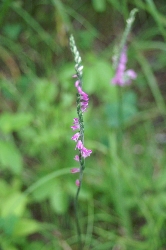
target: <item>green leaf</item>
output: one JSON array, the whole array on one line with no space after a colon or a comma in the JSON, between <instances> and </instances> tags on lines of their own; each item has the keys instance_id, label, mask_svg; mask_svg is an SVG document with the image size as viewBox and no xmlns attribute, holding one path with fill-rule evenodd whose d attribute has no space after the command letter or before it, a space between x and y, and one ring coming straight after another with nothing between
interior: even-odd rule
<instances>
[{"instance_id":1,"label":"green leaf","mask_svg":"<svg viewBox=\"0 0 166 250\"><path fill-rule=\"evenodd\" d=\"M12 172L16 174L20 174L22 170L23 166L23 162L22 157L19 151L14 143L10 142L0 141L0 162L1 166L0 167L7 168L9 168Z\"/></svg>"},{"instance_id":2,"label":"green leaf","mask_svg":"<svg viewBox=\"0 0 166 250\"><path fill-rule=\"evenodd\" d=\"M63 214L67 211L68 205L68 196L66 192L63 188L61 184L60 186L60 182L56 180L56 186L53 188L55 188L50 197L50 202L52 207L57 214Z\"/></svg>"},{"instance_id":3,"label":"green leaf","mask_svg":"<svg viewBox=\"0 0 166 250\"><path fill-rule=\"evenodd\" d=\"M5 197L6 197L7 193L9 192L10 188L5 180L1 179L0 182L0 198Z\"/></svg>"},{"instance_id":4,"label":"green leaf","mask_svg":"<svg viewBox=\"0 0 166 250\"><path fill-rule=\"evenodd\" d=\"M39 231L41 228L41 227L40 223L36 222L35 220L27 219L20 219L17 224L16 223L15 229L13 233L14 236L27 236L34 233Z\"/></svg>"},{"instance_id":5,"label":"green leaf","mask_svg":"<svg viewBox=\"0 0 166 250\"><path fill-rule=\"evenodd\" d=\"M88 56L88 60L87 65L85 65L85 72L83 79L83 87L85 91L89 94L93 94L94 93L100 97L104 102L109 102L117 99L116 86L110 83L113 76L113 70L110 63L108 61L101 58L97 58L91 54L89 55Z\"/></svg>"},{"instance_id":6,"label":"green leaf","mask_svg":"<svg viewBox=\"0 0 166 250\"><path fill-rule=\"evenodd\" d=\"M36 188L33 192L33 194L32 194L35 200L38 201L42 201L49 197L50 197L50 195L52 192L53 189L54 191L56 186L55 179L52 179L44 183L40 186Z\"/></svg>"},{"instance_id":7,"label":"green leaf","mask_svg":"<svg viewBox=\"0 0 166 250\"><path fill-rule=\"evenodd\" d=\"M10 25L5 25L4 29L4 33L10 38L14 40L15 40L17 39L19 34L20 34L22 26L21 28L21 24L12 24Z\"/></svg>"},{"instance_id":8,"label":"green leaf","mask_svg":"<svg viewBox=\"0 0 166 250\"><path fill-rule=\"evenodd\" d=\"M118 102L114 102L110 104L107 104L106 107L106 112L108 119L107 117L108 126L115 127L115 128L119 126L120 124L119 116L118 114L119 106ZM122 117L123 115L123 121L124 123L128 121L137 113L137 109L135 104L131 102L134 102L134 100L132 99L124 99L123 106L123 112Z\"/></svg>"},{"instance_id":9,"label":"green leaf","mask_svg":"<svg viewBox=\"0 0 166 250\"><path fill-rule=\"evenodd\" d=\"M14 228L16 224L17 223L19 218L17 216L13 215L9 214L11 215L9 215L5 217L0 217L0 230L4 230L3 231L7 236L11 236L13 233Z\"/></svg>"},{"instance_id":10,"label":"green leaf","mask_svg":"<svg viewBox=\"0 0 166 250\"><path fill-rule=\"evenodd\" d=\"M106 4L105 0L92 0L92 2L94 9L98 12L102 12L106 10Z\"/></svg>"},{"instance_id":11,"label":"green leaf","mask_svg":"<svg viewBox=\"0 0 166 250\"><path fill-rule=\"evenodd\" d=\"M12 214L12 215L16 215L20 217L23 213L24 212L27 201L27 198L22 194L18 192L14 192L16 193L12 193L3 199L3 201L1 205L1 216L4 217L5 217Z\"/></svg>"},{"instance_id":12,"label":"green leaf","mask_svg":"<svg viewBox=\"0 0 166 250\"><path fill-rule=\"evenodd\" d=\"M36 96L37 102L49 103L53 102L56 96L57 92L57 87L53 82L49 81L46 79L38 79L36 85L35 89L36 91Z\"/></svg>"},{"instance_id":13,"label":"green leaf","mask_svg":"<svg viewBox=\"0 0 166 250\"><path fill-rule=\"evenodd\" d=\"M5 112L7 113L3 113L0 117L0 129L5 133L9 133L13 131L18 131L25 127L29 125L33 118L32 114L28 113L20 113L16 114Z\"/></svg>"}]
</instances>

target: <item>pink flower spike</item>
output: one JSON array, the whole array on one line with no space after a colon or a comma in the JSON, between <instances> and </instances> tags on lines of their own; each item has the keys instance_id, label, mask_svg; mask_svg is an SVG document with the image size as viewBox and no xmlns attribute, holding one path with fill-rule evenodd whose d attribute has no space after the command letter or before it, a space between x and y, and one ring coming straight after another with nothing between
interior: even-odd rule
<instances>
[{"instance_id":1,"label":"pink flower spike","mask_svg":"<svg viewBox=\"0 0 166 250\"><path fill-rule=\"evenodd\" d=\"M73 168L72 170L71 168L71 173L74 173L72 174L80 172L80 168Z\"/></svg>"},{"instance_id":2,"label":"pink flower spike","mask_svg":"<svg viewBox=\"0 0 166 250\"><path fill-rule=\"evenodd\" d=\"M79 156L77 154L74 158L74 160L79 161Z\"/></svg>"},{"instance_id":3,"label":"pink flower spike","mask_svg":"<svg viewBox=\"0 0 166 250\"><path fill-rule=\"evenodd\" d=\"M125 84L129 84L132 82L130 81L134 79L138 76L137 75L134 70L131 69L127 70L126 71L127 56L127 52L126 54L127 49L126 46L125 46L122 51L120 56L118 64L114 78L112 80L112 84L116 84L120 86L127 85Z\"/></svg>"},{"instance_id":4,"label":"pink flower spike","mask_svg":"<svg viewBox=\"0 0 166 250\"><path fill-rule=\"evenodd\" d=\"M77 184L75 185L79 187L80 185L80 181L77 179L75 183Z\"/></svg>"},{"instance_id":5,"label":"pink flower spike","mask_svg":"<svg viewBox=\"0 0 166 250\"><path fill-rule=\"evenodd\" d=\"M76 74L71 77L76 78L77 78L77 75Z\"/></svg>"},{"instance_id":6,"label":"pink flower spike","mask_svg":"<svg viewBox=\"0 0 166 250\"><path fill-rule=\"evenodd\" d=\"M80 136L80 133L78 131L71 139L75 141L76 142L77 142Z\"/></svg>"}]
</instances>

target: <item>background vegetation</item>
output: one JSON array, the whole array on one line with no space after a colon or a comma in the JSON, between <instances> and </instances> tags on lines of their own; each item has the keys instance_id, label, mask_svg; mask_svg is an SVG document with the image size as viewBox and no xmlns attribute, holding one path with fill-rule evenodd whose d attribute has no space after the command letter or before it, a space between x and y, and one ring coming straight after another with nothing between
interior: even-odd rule
<instances>
[{"instance_id":1,"label":"background vegetation","mask_svg":"<svg viewBox=\"0 0 166 250\"><path fill-rule=\"evenodd\" d=\"M33 0L0 0L0 98L0 219L0 249L5 250L56 250L78 250L75 226L74 201L76 191L75 176L70 174L70 169L78 165L73 159L75 154L74 144L71 140L73 133L70 127L76 114L74 83L72 77L74 73L74 65L68 43L69 34L73 33L82 57L84 66L84 90L90 95L90 106L85 116L85 146L93 150L92 156L87 159L83 185L80 197L80 217L84 242L84 249L101 250L162 250L166 249L166 133L165 127L166 65L165 53L166 49L166 7L165 0L82 0L78 1L72 0ZM116 86L112 86L110 82L113 75L112 58L114 51L120 40L130 11L134 6L139 9L132 31L128 39L128 68L133 68L139 75L132 85L123 88L123 107L124 113L123 150L119 153L117 137L117 132L119 125L117 117L117 97Z\"/></svg>"}]
</instances>

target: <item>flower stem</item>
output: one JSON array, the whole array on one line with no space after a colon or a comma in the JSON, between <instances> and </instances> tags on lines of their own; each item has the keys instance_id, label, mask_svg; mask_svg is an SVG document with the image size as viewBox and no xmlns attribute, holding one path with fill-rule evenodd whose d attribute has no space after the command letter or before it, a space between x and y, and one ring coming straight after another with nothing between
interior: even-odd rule
<instances>
[{"instance_id":1,"label":"flower stem","mask_svg":"<svg viewBox=\"0 0 166 250\"><path fill-rule=\"evenodd\" d=\"M83 176L83 172L85 167L85 160L82 155L81 153L81 149L79 149L79 159L80 169L79 182L75 198L75 207L76 223L77 235L78 237L79 249L82 249L81 228L80 225L78 210L78 201L79 195L81 188ZM75 64L76 75L79 83L79 87L82 88L82 70L83 66L81 65L81 61L82 61L78 50L77 49L74 38L71 34L70 39L70 47L72 52L74 56ZM82 143L83 145L84 143L84 127L83 116L83 112L81 108L81 94L79 93L77 93L77 113L79 122L80 130L80 139Z\"/></svg>"},{"instance_id":2,"label":"flower stem","mask_svg":"<svg viewBox=\"0 0 166 250\"><path fill-rule=\"evenodd\" d=\"M118 149L117 153L118 151L121 157L123 154L123 126L124 122L123 120L124 116L123 111L123 98L122 87L118 85L117 86L118 103L118 131L117 135Z\"/></svg>"},{"instance_id":3,"label":"flower stem","mask_svg":"<svg viewBox=\"0 0 166 250\"><path fill-rule=\"evenodd\" d=\"M121 42L119 46L119 51L118 56L115 63L115 69L117 69L119 62L122 51L126 43L127 39L128 36L131 30L132 26L133 23L135 19L135 15L138 11L138 9L134 8L130 13L129 18L126 20L126 24L127 23L122 37Z\"/></svg>"},{"instance_id":4,"label":"flower stem","mask_svg":"<svg viewBox=\"0 0 166 250\"><path fill-rule=\"evenodd\" d=\"M80 175L79 178L80 184L77 189L75 200L75 207L76 223L77 235L78 237L79 249L82 249L82 244L83 246L81 235L81 230L80 226L79 215L78 210L79 212L78 205L78 199L81 188L83 176L83 171L80 171Z\"/></svg>"}]
</instances>

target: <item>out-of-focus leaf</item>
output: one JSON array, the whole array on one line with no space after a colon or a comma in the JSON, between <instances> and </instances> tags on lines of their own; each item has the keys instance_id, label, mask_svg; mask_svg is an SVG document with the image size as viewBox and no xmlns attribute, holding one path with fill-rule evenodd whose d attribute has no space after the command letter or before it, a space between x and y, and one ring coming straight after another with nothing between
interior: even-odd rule
<instances>
[{"instance_id":1,"label":"out-of-focus leaf","mask_svg":"<svg viewBox=\"0 0 166 250\"><path fill-rule=\"evenodd\" d=\"M78 35L81 42L80 46L81 44L80 48L81 50L81 47L85 49L87 48L88 49L92 47L92 42L93 44L94 39L97 34L96 32L92 32L94 33L87 31L89 30L82 30Z\"/></svg>"},{"instance_id":2,"label":"out-of-focus leaf","mask_svg":"<svg viewBox=\"0 0 166 250\"><path fill-rule=\"evenodd\" d=\"M1 205L1 216L5 217L6 216L11 214L15 215L20 216L23 214L27 201L27 198L22 194L18 192L14 192L16 193L12 193L6 197L3 201Z\"/></svg>"},{"instance_id":3,"label":"out-of-focus leaf","mask_svg":"<svg viewBox=\"0 0 166 250\"><path fill-rule=\"evenodd\" d=\"M22 157L19 151L15 145L15 144L10 142L0 141L0 166L4 168L9 168L12 172L16 174L20 174L22 170L23 166L23 162Z\"/></svg>"},{"instance_id":4,"label":"out-of-focus leaf","mask_svg":"<svg viewBox=\"0 0 166 250\"><path fill-rule=\"evenodd\" d=\"M106 101L111 101L116 100L117 97L116 92L116 86L110 83L113 76L113 70L109 62L101 58L97 58L91 54L88 57L88 61L84 68L86 68L84 73L83 80L83 87L87 93L92 94L96 93L94 94L98 95L101 100Z\"/></svg>"},{"instance_id":5,"label":"out-of-focus leaf","mask_svg":"<svg viewBox=\"0 0 166 250\"><path fill-rule=\"evenodd\" d=\"M55 99L57 92L57 87L55 83L47 80L48 79L38 79L36 85L35 89L36 93L36 96L37 102L50 103Z\"/></svg>"},{"instance_id":6,"label":"out-of-focus leaf","mask_svg":"<svg viewBox=\"0 0 166 250\"><path fill-rule=\"evenodd\" d=\"M18 222L15 227L15 229L13 233L14 236L27 236L34 233L39 231L41 229L41 225L37 222L34 220L29 219L25 219L21 218Z\"/></svg>"},{"instance_id":7,"label":"out-of-focus leaf","mask_svg":"<svg viewBox=\"0 0 166 250\"><path fill-rule=\"evenodd\" d=\"M8 216L4 217L0 217L0 230L2 230L6 235L11 236L13 233L14 228L16 224L17 223L19 218L15 215L11 214L13 215L9 214Z\"/></svg>"},{"instance_id":8,"label":"out-of-focus leaf","mask_svg":"<svg viewBox=\"0 0 166 250\"><path fill-rule=\"evenodd\" d=\"M11 25L6 25L4 28L4 33L10 38L14 40L15 40L17 39L22 27L21 28L21 24L13 24Z\"/></svg>"},{"instance_id":9,"label":"out-of-focus leaf","mask_svg":"<svg viewBox=\"0 0 166 250\"><path fill-rule=\"evenodd\" d=\"M57 214L63 214L67 211L68 205L68 196L65 190L62 186L59 181L56 180L56 184L54 188L54 192L52 189L52 193L50 197L50 202L52 207Z\"/></svg>"},{"instance_id":10,"label":"out-of-focus leaf","mask_svg":"<svg viewBox=\"0 0 166 250\"><path fill-rule=\"evenodd\" d=\"M8 186L6 181L2 179L0 181L0 197L3 198L1 197L6 197L7 194L10 189L10 187Z\"/></svg>"},{"instance_id":11,"label":"out-of-focus leaf","mask_svg":"<svg viewBox=\"0 0 166 250\"><path fill-rule=\"evenodd\" d=\"M122 106L122 118L124 123L126 122L134 116L137 112L136 102L137 100L136 96L133 92L129 92L125 94L124 95ZM113 102L111 103L106 105L106 110L108 125L112 127L117 127L119 126L121 121L120 122L119 115L119 103L117 102Z\"/></svg>"},{"instance_id":12,"label":"out-of-focus leaf","mask_svg":"<svg viewBox=\"0 0 166 250\"><path fill-rule=\"evenodd\" d=\"M92 0L92 2L94 9L98 12L102 12L106 10L106 4L105 0Z\"/></svg>"},{"instance_id":13,"label":"out-of-focus leaf","mask_svg":"<svg viewBox=\"0 0 166 250\"><path fill-rule=\"evenodd\" d=\"M12 132L13 131L18 131L25 127L29 125L33 118L33 115L29 113L16 113L16 114L5 112L0 117L0 128L3 132L8 133Z\"/></svg>"},{"instance_id":14,"label":"out-of-focus leaf","mask_svg":"<svg viewBox=\"0 0 166 250\"><path fill-rule=\"evenodd\" d=\"M38 201L42 201L50 196L50 194L54 188L55 186L55 180L53 179L51 180L50 180L37 188L33 191L33 194L32 194L35 200Z\"/></svg>"}]
</instances>

